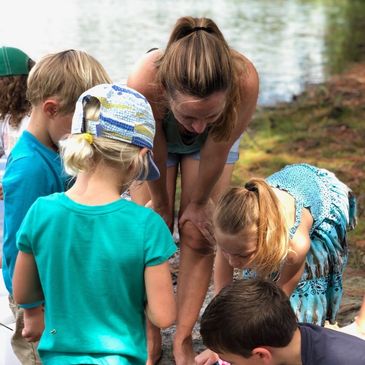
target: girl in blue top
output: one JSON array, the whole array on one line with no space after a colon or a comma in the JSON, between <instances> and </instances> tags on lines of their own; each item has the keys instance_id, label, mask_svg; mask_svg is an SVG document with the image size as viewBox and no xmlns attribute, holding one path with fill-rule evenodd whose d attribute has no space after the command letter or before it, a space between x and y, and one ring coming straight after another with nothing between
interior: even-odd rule
<instances>
[{"instance_id":1,"label":"girl in blue top","mask_svg":"<svg viewBox=\"0 0 365 365\"><path fill-rule=\"evenodd\" d=\"M23 334L28 340L35 341L41 336L38 349L43 365L72 364L145 364L147 358L145 328L146 315L151 322L160 327L169 327L174 321L176 312L171 278L167 259L175 253L176 247L169 230L162 218L152 210L119 198L133 181L158 178L159 172L151 157L155 126L152 111L148 102L140 93L120 85L101 84L80 95L72 122L72 133L60 146L66 172L76 177L74 185L68 191L39 198L33 205L26 216L20 229L17 241L19 252L13 279L15 300L25 307L25 326ZM30 308L44 299L45 328L42 334L39 308Z\"/></svg>"},{"instance_id":2,"label":"girl in blue top","mask_svg":"<svg viewBox=\"0 0 365 365\"><path fill-rule=\"evenodd\" d=\"M298 164L287 166L264 180L256 178L249 181L244 188L233 187L222 196L216 208L214 219L219 260L215 277L217 292L232 279L232 267L244 268L244 278L255 275L273 278L290 298L292 306L300 322L307 322L323 326L326 319L334 324L342 296L342 275L348 257L346 235L347 228L355 226L355 200L349 188L335 177L334 173L306 164Z\"/></svg>"}]
</instances>

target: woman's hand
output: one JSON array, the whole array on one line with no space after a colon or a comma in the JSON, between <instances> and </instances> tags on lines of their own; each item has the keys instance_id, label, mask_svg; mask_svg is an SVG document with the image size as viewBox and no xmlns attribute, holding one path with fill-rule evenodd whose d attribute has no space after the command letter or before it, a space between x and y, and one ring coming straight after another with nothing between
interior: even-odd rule
<instances>
[{"instance_id":1,"label":"woman's hand","mask_svg":"<svg viewBox=\"0 0 365 365\"><path fill-rule=\"evenodd\" d=\"M213 232L212 217L214 208L214 204L211 198L205 203L199 203L190 202L187 206L179 220L179 227L182 227L188 220L197 227L197 228L205 238L208 241L213 244L215 241Z\"/></svg>"}]
</instances>

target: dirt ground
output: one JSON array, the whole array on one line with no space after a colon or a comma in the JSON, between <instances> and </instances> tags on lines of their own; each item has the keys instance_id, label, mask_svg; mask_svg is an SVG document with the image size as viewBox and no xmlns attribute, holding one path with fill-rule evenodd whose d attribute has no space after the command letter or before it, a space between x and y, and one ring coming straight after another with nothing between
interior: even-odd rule
<instances>
[{"instance_id":1,"label":"dirt ground","mask_svg":"<svg viewBox=\"0 0 365 365\"><path fill-rule=\"evenodd\" d=\"M335 104L332 112L341 112L341 108L361 108L365 115L365 64L357 64L352 67L344 74L334 77L324 85L315 85L309 86L305 93L305 98L309 99L311 103L316 103L319 91L327 93L324 97L333 100ZM353 243L353 247L350 246L350 257L352 254L352 259L345 271L343 284L344 290L343 298L339 314L337 320L340 327L350 324L353 320L359 309L361 304L362 298L365 293L365 237L359 238ZM172 343L175 327L162 331L163 341L163 355L159 363L161 365L167 365L174 364L172 353ZM194 348L197 353L201 352L204 348L199 333L199 320L193 331L193 340ZM171 269L176 290L176 282L178 274L179 252L174 257L170 259ZM362 219L364 209L364 193L361 186L358 202L360 206ZM202 313L205 307L213 297L213 288L211 283L201 313ZM363 181L365 171L365 165L361 163L362 166L353 175ZM341 133L340 139L346 138L346 133ZM294 104L297 99L299 96L292 99ZM338 131L345 132L344 127ZM348 135L349 139L355 137ZM340 107L338 102L340 99Z\"/></svg>"}]
</instances>

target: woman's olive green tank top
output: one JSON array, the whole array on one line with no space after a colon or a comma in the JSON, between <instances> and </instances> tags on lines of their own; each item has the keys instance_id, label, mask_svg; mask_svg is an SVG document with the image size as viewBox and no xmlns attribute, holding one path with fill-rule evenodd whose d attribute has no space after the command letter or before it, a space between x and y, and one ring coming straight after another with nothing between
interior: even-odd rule
<instances>
[{"instance_id":1,"label":"woman's olive green tank top","mask_svg":"<svg viewBox=\"0 0 365 365\"><path fill-rule=\"evenodd\" d=\"M178 127L178 123L175 118L172 112L169 111L163 121L163 128L165 132L167 143L168 153L189 154L194 153L200 151L206 140L209 132L209 127L201 134L191 134L189 133L183 134L179 131Z\"/></svg>"}]
</instances>

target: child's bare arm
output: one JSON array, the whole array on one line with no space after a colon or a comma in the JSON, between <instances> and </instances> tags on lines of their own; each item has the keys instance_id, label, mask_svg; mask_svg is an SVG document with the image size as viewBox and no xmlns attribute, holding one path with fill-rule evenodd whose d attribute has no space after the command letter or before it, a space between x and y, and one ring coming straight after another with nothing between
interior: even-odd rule
<instances>
[{"instance_id":1,"label":"child's bare arm","mask_svg":"<svg viewBox=\"0 0 365 365\"><path fill-rule=\"evenodd\" d=\"M145 268L145 282L147 297L146 313L151 322L159 328L166 328L172 325L176 318L176 305L168 261L162 264L154 266L149 266Z\"/></svg>"},{"instance_id":2,"label":"child's bare arm","mask_svg":"<svg viewBox=\"0 0 365 365\"><path fill-rule=\"evenodd\" d=\"M22 335L26 341L30 342L34 342L39 341L44 329L44 313L43 306L39 306L34 308L24 308L24 327L22 331Z\"/></svg>"},{"instance_id":3,"label":"child's bare arm","mask_svg":"<svg viewBox=\"0 0 365 365\"><path fill-rule=\"evenodd\" d=\"M42 289L36 264L33 255L19 251L16 262L13 278L13 292L14 298L17 304L26 304L35 303L44 299L43 293Z\"/></svg>"},{"instance_id":4,"label":"child's bare arm","mask_svg":"<svg viewBox=\"0 0 365 365\"><path fill-rule=\"evenodd\" d=\"M22 332L23 337L28 341L33 342L38 341L44 329L44 317L43 306L40 302L44 298L37 268L33 255L19 251L16 262L13 279L13 293L16 303L20 305L27 305L24 308L24 328Z\"/></svg>"},{"instance_id":5,"label":"child's bare arm","mask_svg":"<svg viewBox=\"0 0 365 365\"><path fill-rule=\"evenodd\" d=\"M217 247L217 248L214 267L214 290L215 294L218 294L222 288L223 288L229 284L232 283L234 270L229 264L225 257L224 257L220 247Z\"/></svg>"},{"instance_id":6,"label":"child's bare arm","mask_svg":"<svg viewBox=\"0 0 365 365\"><path fill-rule=\"evenodd\" d=\"M290 246L291 250L288 255L287 260L283 267L281 271L279 281L278 279L278 284L289 297L296 287L304 271L305 265L306 256L310 248L311 242L309 235L309 228L305 224L301 224L298 228L292 240Z\"/></svg>"}]
</instances>

